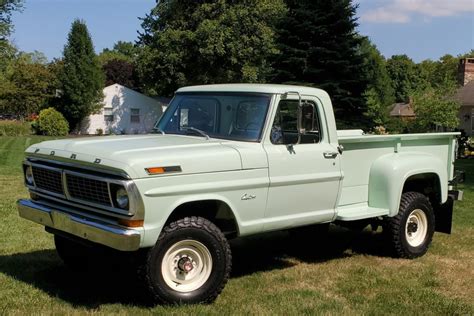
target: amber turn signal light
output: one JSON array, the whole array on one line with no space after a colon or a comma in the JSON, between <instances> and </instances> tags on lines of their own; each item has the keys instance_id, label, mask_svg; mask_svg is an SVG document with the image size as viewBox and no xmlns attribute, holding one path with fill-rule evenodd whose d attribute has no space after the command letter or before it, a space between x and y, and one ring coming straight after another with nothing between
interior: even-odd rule
<instances>
[{"instance_id":1,"label":"amber turn signal light","mask_svg":"<svg viewBox=\"0 0 474 316\"><path fill-rule=\"evenodd\" d=\"M150 168L146 168L147 173L150 174L160 174L165 173L165 168L161 167L154 167Z\"/></svg>"},{"instance_id":2,"label":"amber turn signal light","mask_svg":"<svg viewBox=\"0 0 474 316\"><path fill-rule=\"evenodd\" d=\"M118 222L121 225L128 227L136 228L137 227L143 227L144 221L142 220L135 220L119 219Z\"/></svg>"},{"instance_id":3,"label":"amber turn signal light","mask_svg":"<svg viewBox=\"0 0 474 316\"><path fill-rule=\"evenodd\" d=\"M163 167L153 167L145 168L145 171L150 175L160 174L167 173L181 172L182 170L180 166L167 166Z\"/></svg>"}]
</instances>

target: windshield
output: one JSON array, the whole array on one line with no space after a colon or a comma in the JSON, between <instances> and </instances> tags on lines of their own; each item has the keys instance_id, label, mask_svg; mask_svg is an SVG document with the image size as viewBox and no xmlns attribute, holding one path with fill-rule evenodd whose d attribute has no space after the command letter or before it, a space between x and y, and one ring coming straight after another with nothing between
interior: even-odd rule
<instances>
[{"instance_id":1,"label":"windshield","mask_svg":"<svg viewBox=\"0 0 474 316\"><path fill-rule=\"evenodd\" d=\"M255 142L260 141L271 97L271 95L263 94L237 93L223 93L219 94L211 93L185 93L177 94L160 120L155 128L157 130L169 134L193 135L201 137L209 137L245 141L251 141Z\"/></svg>"}]
</instances>

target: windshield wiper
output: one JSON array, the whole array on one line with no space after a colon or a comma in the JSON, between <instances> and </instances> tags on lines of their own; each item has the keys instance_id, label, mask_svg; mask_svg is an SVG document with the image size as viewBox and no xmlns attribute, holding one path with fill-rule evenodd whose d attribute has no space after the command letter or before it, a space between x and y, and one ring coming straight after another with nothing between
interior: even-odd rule
<instances>
[{"instance_id":1,"label":"windshield wiper","mask_svg":"<svg viewBox=\"0 0 474 316\"><path fill-rule=\"evenodd\" d=\"M182 127L183 130L188 131L192 131L197 133L204 137L208 140L210 139L210 136L205 132L201 130L191 126L192 127L187 126L189 127Z\"/></svg>"},{"instance_id":2,"label":"windshield wiper","mask_svg":"<svg viewBox=\"0 0 474 316\"><path fill-rule=\"evenodd\" d=\"M161 135L165 135L165 132L158 127L154 127L152 130L153 132L157 132L163 134Z\"/></svg>"}]
</instances>

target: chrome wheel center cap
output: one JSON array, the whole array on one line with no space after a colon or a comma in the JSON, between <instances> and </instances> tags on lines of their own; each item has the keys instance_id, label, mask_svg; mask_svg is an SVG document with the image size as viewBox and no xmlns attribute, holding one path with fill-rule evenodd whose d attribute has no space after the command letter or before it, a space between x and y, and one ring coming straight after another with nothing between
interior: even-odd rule
<instances>
[{"instance_id":1,"label":"chrome wheel center cap","mask_svg":"<svg viewBox=\"0 0 474 316\"><path fill-rule=\"evenodd\" d=\"M178 268L182 271L186 272L187 273L191 271L194 267L192 262L190 258L186 257L182 257L178 262Z\"/></svg>"}]
</instances>

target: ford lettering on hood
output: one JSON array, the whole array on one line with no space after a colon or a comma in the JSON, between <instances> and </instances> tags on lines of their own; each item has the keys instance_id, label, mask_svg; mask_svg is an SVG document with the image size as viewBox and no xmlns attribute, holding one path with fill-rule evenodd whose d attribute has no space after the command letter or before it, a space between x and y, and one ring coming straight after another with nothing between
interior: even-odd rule
<instances>
[{"instance_id":1,"label":"ford lettering on hood","mask_svg":"<svg viewBox=\"0 0 474 316\"><path fill-rule=\"evenodd\" d=\"M188 174L240 170L242 166L239 152L231 147L223 145L221 140L207 139L197 136L167 135L154 134L150 135L117 136L70 139L48 141L33 145L27 149L27 155L53 160L69 160L75 163L93 164L125 171L132 178L149 177L146 168L175 166L179 166L182 174Z\"/></svg>"}]
</instances>

